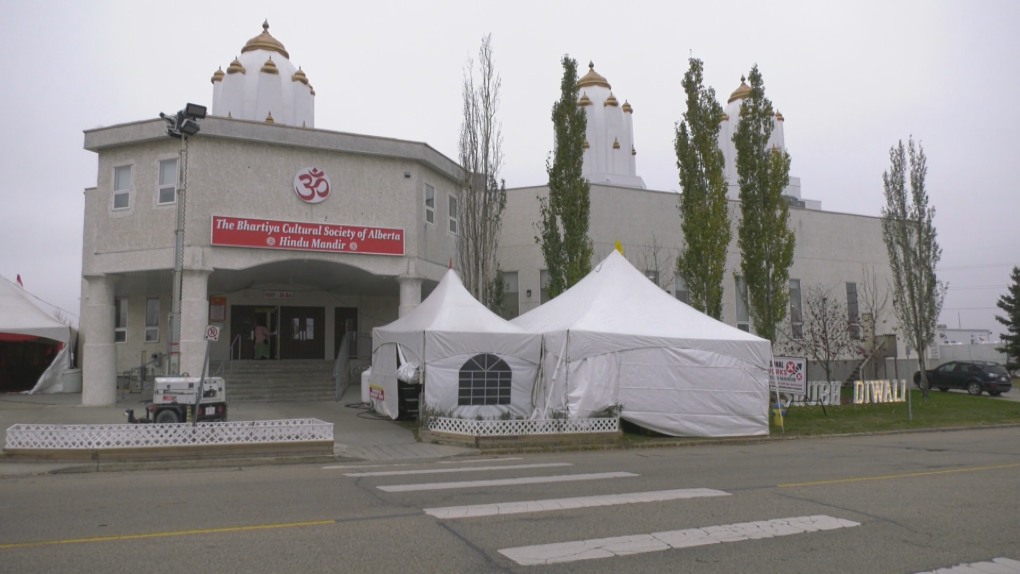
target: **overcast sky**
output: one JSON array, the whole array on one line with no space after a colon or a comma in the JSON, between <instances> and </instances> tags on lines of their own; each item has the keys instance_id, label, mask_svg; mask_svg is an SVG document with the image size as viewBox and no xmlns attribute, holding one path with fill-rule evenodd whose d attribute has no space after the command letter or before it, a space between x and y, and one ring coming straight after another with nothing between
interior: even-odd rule
<instances>
[{"instance_id":1,"label":"overcast sky","mask_svg":"<svg viewBox=\"0 0 1020 574\"><path fill-rule=\"evenodd\" d=\"M578 59L583 73L589 59L609 81L617 98L633 104L638 173L652 190L678 190L673 144L674 124L685 112L681 80L690 54L704 60L706 83L715 88L723 104L753 63L759 64L769 97L784 115L786 143L805 198L821 200L825 210L878 215L884 202L881 177L891 145L913 134L929 157L928 189L944 254L939 277L951 284L942 319L952 327L1003 329L993 318L1012 265L1020 265L1020 197L1018 193L1020 61L1020 2L752 2L744 3L618 2L322 2L114 1L34 2L15 0L2 3L0 49L7 72L0 86L0 274L12 280L20 273L28 290L58 307L79 315L83 189L96 184L96 156L82 149L82 130L145 119L180 109L186 101L211 105L211 74L221 65L224 69L265 20L316 88L316 128L423 141L455 159L463 68L484 34L492 32L497 68L501 76L507 186L545 184L544 161L552 146L551 106L558 96L562 54Z\"/></svg>"}]
</instances>

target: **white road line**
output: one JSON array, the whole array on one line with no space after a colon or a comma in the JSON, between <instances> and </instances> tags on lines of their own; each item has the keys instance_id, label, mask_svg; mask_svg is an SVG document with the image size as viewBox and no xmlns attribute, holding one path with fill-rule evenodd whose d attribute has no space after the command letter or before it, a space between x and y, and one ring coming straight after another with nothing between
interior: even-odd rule
<instances>
[{"instance_id":1,"label":"white road line","mask_svg":"<svg viewBox=\"0 0 1020 574\"><path fill-rule=\"evenodd\" d=\"M388 492L402 492L466 488L494 486L507 486L523 484L533 484L593 480L632 477L636 477L641 475L627 472L608 472L602 473L544 476L526 477L519 478L454 482L430 483L384 486L377 486L378 489Z\"/></svg>"},{"instance_id":2,"label":"white road line","mask_svg":"<svg viewBox=\"0 0 1020 574\"><path fill-rule=\"evenodd\" d=\"M728 492L704 488L638 492L631 493L516 502L434 508L424 509L425 513L440 519L451 519L536 512L605 506L636 503L656 502L703 497L728 496Z\"/></svg>"},{"instance_id":3,"label":"white road line","mask_svg":"<svg viewBox=\"0 0 1020 574\"><path fill-rule=\"evenodd\" d=\"M500 458L481 459L467 460L446 460L436 461L440 464L463 464L485 462L491 462L515 460L523 460L523 457L504 457Z\"/></svg>"},{"instance_id":4,"label":"white road line","mask_svg":"<svg viewBox=\"0 0 1020 574\"><path fill-rule=\"evenodd\" d=\"M940 568L936 570L927 570L916 574L1020 574L1020 561L1007 558L996 558L989 562L969 563L960 564L950 568Z\"/></svg>"},{"instance_id":5,"label":"white road line","mask_svg":"<svg viewBox=\"0 0 1020 574\"><path fill-rule=\"evenodd\" d=\"M402 463L400 464L386 464L364 465L349 465L327 466L321 468L324 470L334 470L338 469L342 470L346 469L369 468L396 467L410 466L410 463Z\"/></svg>"},{"instance_id":6,"label":"white road line","mask_svg":"<svg viewBox=\"0 0 1020 574\"><path fill-rule=\"evenodd\" d=\"M509 465L478 467L451 468L411 470L391 471L380 471L351 473L347 473L343 476L354 477L362 477L408 475L431 474L462 472L476 472L493 470L516 469L525 469L559 467L572 466L572 463L540 463L516 465Z\"/></svg>"},{"instance_id":7,"label":"white road line","mask_svg":"<svg viewBox=\"0 0 1020 574\"><path fill-rule=\"evenodd\" d=\"M795 534L859 526L857 522L821 515L817 515L671 531L637 535L520 547L499 550L500 553L521 565L541 565L643 553L754 539L762 539Z\"/></svg>"}]
</instances>

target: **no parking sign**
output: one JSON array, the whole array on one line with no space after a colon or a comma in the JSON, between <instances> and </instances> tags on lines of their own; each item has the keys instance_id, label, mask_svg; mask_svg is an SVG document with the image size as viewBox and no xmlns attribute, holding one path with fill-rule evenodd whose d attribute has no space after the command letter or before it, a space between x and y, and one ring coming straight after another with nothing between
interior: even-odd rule
<instances>
[{"instance_id":1,"label":"no parking sign","mask_svg":"<svg viewBox=\"0 0 1020 574\"><path fill-rule=\"evenodd\" d=\"M220 328L216 326L212 325L208 325L206 328L205 338L207 341L214 342L218 341L219 336L220 332Z\"/></svg>"}]
</instances>

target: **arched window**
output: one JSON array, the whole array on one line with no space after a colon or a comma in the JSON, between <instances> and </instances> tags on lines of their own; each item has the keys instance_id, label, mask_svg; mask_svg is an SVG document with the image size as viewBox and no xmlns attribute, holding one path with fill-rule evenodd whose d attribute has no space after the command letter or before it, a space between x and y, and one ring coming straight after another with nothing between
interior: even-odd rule
<instances>
[{"instance_id":1,"label":"arched window","mask_svg":"<svg viewBox=\"0 0 1020 574\"><path fill-rule=\"evenodd\" d=\"M459 392L458 405L462 406L481 405L509 405L511 397L511 386L512 370L506 362L492 354L479 354L467 361L462 367L459 373Z\"/></svg>"}]
</instances>

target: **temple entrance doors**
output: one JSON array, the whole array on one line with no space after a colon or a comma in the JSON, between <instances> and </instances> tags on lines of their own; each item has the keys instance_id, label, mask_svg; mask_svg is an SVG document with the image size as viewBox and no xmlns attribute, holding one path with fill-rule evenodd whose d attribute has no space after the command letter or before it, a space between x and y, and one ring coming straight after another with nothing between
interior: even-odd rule
<instances>
[{"instance_id":1,"label":"temple entrance doors","mask_svg":"<svg viewBox=\"0 0 1020 574\"><path fill-rule=\"evenodd\" d=\"M231 309L231 329L232 339L240 335L240 360L252 360L256 358L273 359L280 359L280 307L233 305ZM259 325L265 327L267 334L267 346L257 348L256 339L256 330Z\"/></svg>"},{"instance_id":2,"label":"temple entrance doors","mask_svg":"<svg viewBox=\"0 0 1020 574\"><path fill-rule=\"evenodd\" d=\"M281 307L280 356L285 359L325 359L325 327L324 323L325 311L323 307L288 307Z\"/></svg>"}]
</instances>

